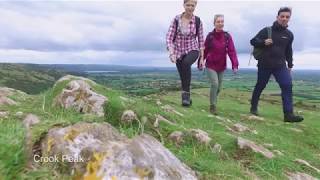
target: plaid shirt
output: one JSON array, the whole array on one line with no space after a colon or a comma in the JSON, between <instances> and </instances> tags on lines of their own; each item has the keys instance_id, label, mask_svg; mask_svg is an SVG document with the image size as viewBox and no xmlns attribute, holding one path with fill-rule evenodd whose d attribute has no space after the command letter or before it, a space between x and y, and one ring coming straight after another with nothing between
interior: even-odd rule
<instances>
[{"instance_id":1,"label":"plaid shirt","mask_svg":"<svg viewBox=\"0 0 320 180\"><path fill-rule=\"evenodd\" d=\"M190 30L190 34L183 35L180 30L179 27L177 29L176 26L175 19L177 19L179 25L181 22L181 18L182 14L176 16L174 20L172 21L168 32L166 36L166 40L167 48L171 53L172 51L178 60L182 55L184 55L193 50L195 50L204 49L204 45L203 26L201 20L200 22L200 26L198 32L198 37L196 37L196 25L195 16L193 15L189 25ZM176 35L175 40L176 41L173 41L175 33L177 34ZM178 32L176 33L176 29Z\"/></svg>"}]
</instances>

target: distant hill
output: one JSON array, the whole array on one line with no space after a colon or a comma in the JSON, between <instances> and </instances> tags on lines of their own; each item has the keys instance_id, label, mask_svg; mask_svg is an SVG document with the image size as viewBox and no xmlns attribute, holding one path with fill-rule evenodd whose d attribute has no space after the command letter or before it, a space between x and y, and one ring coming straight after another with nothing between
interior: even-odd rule
<instances>
[{"instance_id":1,"label":"distant hill","mask_svg":"<svg viewBox=\"0 0 320 180\"><path fill-rule=\"evenodd\" d=\"M10 64L0 63L0 86L4 86L20 90L30 94L37 94L47 89L53 85L55 81L67 73L57 70L39 66L41 65L29 64Z\"/></svg>"}]
</instances>

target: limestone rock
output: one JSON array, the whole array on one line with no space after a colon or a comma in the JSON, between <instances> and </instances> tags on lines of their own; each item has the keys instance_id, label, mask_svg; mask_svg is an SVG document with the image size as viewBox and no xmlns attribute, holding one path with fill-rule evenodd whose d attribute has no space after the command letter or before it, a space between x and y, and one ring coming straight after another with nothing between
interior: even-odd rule
<instances>
[{"instance_id":1,"label":"limestone rock","mask_svg":"<svg viewBox=\"0 0 320 180\"><path fill-rule=\"evenodd\" d=\"M125 110L127 111L124 111L121 117L121 122L126 124L130 124L131 123L135 120L137 120L137 116L134 111L130 110Z\"/></svg>"},{"instance_id":2,"label":"limestone rock","mask_svg":"<svg viewBox=\"0 0 320 180\"><path fill-rule=\"evenodd\" d=\"M209 137L208 133L202 130L198 129L193 129L189 130L189 132L193 138L195 138L200 144L204 144L207 145L211 142L211 138Z\"/></svg>"},{"instance_id":3,"label":"limestone rock","mask_svg":"<svg viewBox=\"0 0 320 180\"><path fill-rule=\"evenodd\" d=\"M9 114L9 112L5 111L0 111L0 118L7 118Z\"/></svg>"},{"instance_id":4,"label":"limestone rock","mask_svg":"<svg viewBox=\"0 0 320 180\"><path fill-rule=\"evenodd\" d=\"M158 114L154 116L156 116L156 119L153 125L155 127L159 127L159 123L162 122L163 122L167 123L171 125L176 125L176 124L168 120L162 116Z\"/></svg>"},{"instance_id":5,"label":"limestone rock","mask_svg":"<svg viewBox=\"0 0 320 180\"><path fill-rule=\"evenodd\" d=\"M29 128L34 125L39 123L40 121L40 120L37 116L32 114L28 114L23 121L24 126L27 128Z\"/></svg>"},{"instance_id":6,"label":"limestone rock","mask_svg":"<svg viewBox=\"0 0 320 180\"><path fill-rule=\"evenodd\" d=\"M23 112L19 111L17 112L16 112L15 116L20 117L24 116L23 115Z\"/></svg>"},{"instance_id":7,"label":"limestone rock","mask_svg":"<svg viewBox=\"0 0 320 180\"><path fill-rule=\"evenodd\" d=\"M238 145L240 149L250 149L255 152L257 152L270 159L274 157L274 154L272 152L265 148L261 146L257 145L253 142L249 140L239 137L238 136L237 141Z\"/></svg>"},{"instance_id":8,"label":"limestone rock","mask_svg":"<svg viewBox=\"0 0 320 180\"><path fill-rule=\"evenodd\" d=\"M67 75L63 77L58 80L55 84L55 85L63 81L79 80L85 81L89 82L94 85L96 84L95 82L87 78L76 76L71 75Z\"/></svg>"},{"instance_id":9,"label":"limestone rock","mask_svg":"<svg viewBox=\"0 0 320 180\"><path fill-rule=\"evenodd\" d=\"M164 111L174 113L182 117L185 116L183 114L175 110L172 106L168 105L165 105L161 107Z\"/></svg>"},{"instance_id":10,"label":"limestone rock","mask_svg":"<svg viewBox=\"0 0 320 180\"><path fill-rule=\"evenodd\" d=\"M247 127L239 123L237 123L233 125L232 129L237 132L242 132L249 131L251 130Z\"/></svg>"},{"instance_id":11,"label":"limestone rock","mask_svg":"<svg viewBox=\"0 0 320 180\"><path fill-rule=\"evenodd\" d=\"M16 105L17 103L11 99L7 97L4 96L0 96L0 105Z\"/></svg>"},{"instance_id":12,"label":"limestone rock","mask_svg":"<svg viewBox=\"0 0 320 180\"><path fill-rule=\"evenodd\" d=\"M295 128L288 128L291 130L298 133L302 133L303 131L301 129Z\"/></svg>"},{"instance_id":13,"label":"limestone rock","mask_svg":"<svg viewBox=\"0 0 320 180\"><path fill-rule=\"evenodd\" d=\"M283 152L282 152L279 150L273 150L273 152L280 156L283 156L284 155Z\"/></svg>"},{"instance_id":14,"label":"limestone rock","mask_svg":"<svg viewBox=\"0 0 320 180\"><path fill-rule=\"evenodd\" d=\"M301 159L295 159L295 163L296 162L309 167L310 168L314 170L318 173L320 173L320 169L317 168L311 165L309 165L311 164L306 161Z\"/></svg>"},{"instance_id":15,"label":"limestone rock","mask_svg":"<svg viewBox=\"0 0 320 180\"><path fill-rule=\"evenodd\" d=\"M159 106L163 104L161 102L160 99L157 99L156 102L156 104Z\"/></svg>"},{"instance_id":16,"label":"limestone rock","mask_svg":"<svg viewBox=\"0 0 320 180\"><path fill-rule=\"evenodd\" d=\"M23 92L22 91L6 87L0 87L0 96L9 96L14 94L25 95L27 94Z\"/></svg>"},{"instance_id":17,"label":"limestone rock","mask_svg":"<svg viewBox=\"0 0 320 180\"><path fill-rule=\"evenodd\" d=\"M46 156L63 155L70 158L65 160L65 164L70 175L74 172L85 178L102 179L119 179L123 180L140 179L154 179L158 180L167 179L175 179L192 180L197 178L194 172L177 158L159 142L154 138L145 134L130 139L120 134L117 130L107 123L97 124L99 123L78 123L68 127L51 129L42 141L41 146L42 155ZM68 161L76 158L81 162Z\"/></svg>"},{"instance_id":18,"label":"limestone rock","mask_svg":"<svg viewBox=\"0 0 320 180\"><path fill-rule=\"evenodd\" d=\"M219 144L217 143L213 146L212 151L215 153L220 153L222 149L222 146Z\"/></svg>"},{"instance_id":19,"label":"limestone rock","mask_svg":"<svg viewBox=\"0 0 320 180\"><path fill-rule=\"evenodd\" d=\"M289 180L318 180L318 179L307 174L299 172L291 173L293 172L288 172L286 173Z\"/></svg>"},{"instance_id":20,"label":"limestone rock","mask_svg":"<svg viewBox=\"0 0 320 180\"><path fill-rule=\"evenodd\" d=\"M181 144L184 142L184 133L180 131L176 131L172 132L169 136L169 139L175 143L176 145L180 145Z\"/></svg>"},{"instance_id":21,"label":"limestone rock","mask_svg":"<svg viewBox=\"0 0 320 180\"><path fill-rule=\"evenodd\" d=\"M108 102L107 101L108 99L104 96L98 94L92 90L90 86L86 81L82 80L74 80L69 82L67 86L56 98L56 104L57 104L64 108L69 109L67 108L72 108L79 112L84 113L95 114L99 116L104 116L104 112L103 105Z\"/></svg>"},{"instance_id":22,"label":"limestone rock","mask_svg":"<svg viewBox=\"0 0 320 180\"><path fill-rule=\"evenodd\" d=\"M260 121L264 121L264 118L262 117L257 116L253 115L250 115L248 118L248 120L253 120Z\"/></svg>"}]
</instances>

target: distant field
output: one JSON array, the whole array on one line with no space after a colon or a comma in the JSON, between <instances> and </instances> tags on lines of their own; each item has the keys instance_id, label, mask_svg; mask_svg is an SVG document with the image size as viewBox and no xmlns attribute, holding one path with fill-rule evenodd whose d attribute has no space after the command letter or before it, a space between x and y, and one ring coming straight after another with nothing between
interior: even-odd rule
<instances>
[{"instance_id":1,"label":"distant field","mask_svg":"<svg viewBox=\"0 0 320 180\"><path fill-rule=\"evenodd\" d=\"M180 83L178 74L175 68L134 67L122 66L98 65L46 65L24 64L0 64L0 86L6 86L21 90L30 94L36 94L44 91L51 87L56 80L66 74L78 75L87 77L101 84L124 92L132 95L143 96L151 94L172 91L176 91L180 90ZM320 71L312 70L296 70L293 72L294 86L294 96L295 102L301 105L308 105L311 107L320 103ZM228 89L234 89L247 92L252 92L254 86L256 81L256 69L241 69L237 75L233 75L231 71L226 71L224 78L223 88ZM205 88L209 88L206 72L193 69L192 84L192 89ZM272 77L264 93L276 96L280 93L278 85Z\"/></svg>"}]
</instances>

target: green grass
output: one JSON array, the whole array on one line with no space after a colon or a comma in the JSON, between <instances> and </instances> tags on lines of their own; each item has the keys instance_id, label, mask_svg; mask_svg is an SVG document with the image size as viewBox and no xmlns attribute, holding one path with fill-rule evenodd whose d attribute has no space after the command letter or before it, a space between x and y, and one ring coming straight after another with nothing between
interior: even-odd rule
<instances>
[{"instance_id":1,"label":"green grass","mask_svg":"<svg viewBox=\"0 0 320 180\"><path fill-rule=\"evenodd\" d=\"M296 171L305 172L320 179L320 174L309 168L298 164L293 161L297 158L304 159L314 166L320 169L320 120L320 115L317 111L300 107L295 109L302 112L306 120L300 124L289 124L283 123L283 118L280 97L265 95L260 104L261 115L265 118L264 122L247 121L241 114L248 115L250 92L240 91L235 88L223 89L218 101L219 116L230 119L232 123L223 122L213 117L208 117L209 100L208 96L209 90L205 89L192 90L193 105L189 108L180 107L180 93L175 91L164 94L155 94L144 97L133 96L129 97L121 92L98 85L92 86L95 91L108 97L108 102L105 107L106 117L98 117L80 114L72 110L66 110L53 106L54 99L68 82L66 81L58 84L53 88L39 95L27 96L19 101L20 106L1 107L1 110L9 110L11 114L8 119L0 120L0 178L9 179L68 179L67 174L59 174L57 170L51 167L43 166L34 171L26 168L27 157L24 153L24 135L25 131L22 125L21 120L14 116L15 112L33 113L39 116L41 120L40 124L33 127L33 142L37 141L53 126L65 126L79 122L109 122L130 138L143 132L150 134L157 138L181 160L193 169L199 172L201 179L250 179L246 172L250 171L262 179L285 179L284 171ZM259 144L268 143L274 144L269 150L280 150L285 156L277 156L270 160L256 153L242 151L237 148L235 137L230 136L224 125L230 126L238 122L258 131L257 135L247 132L236 135L255 141ZM195 129L201 129L207 132L212 139L211 146L217 143L222 144L222 152L214 154L208 146L201 145L194 141L191 137L187 137L185 142L178 147L167 138L174 130ZM134 123L130 125L124 125L119 123L122 112L127 109L135 110L140 121L144 115L149 120L144 124ZM161 122L158 130L152 126L155 119L155 114L159 114L172 121L176 122L178 126L169 125ZM183 117L169 112L164 112L162 108L156 104L156 99L160 99L163 105L168 104L184 115ZM121 100L120 96L126 97L132 100L127 102ZM304 131L300 133L295 132L289 128L296 128ZM18 101L20 98L15 97Z\"/></svg>"}]
</instances>

